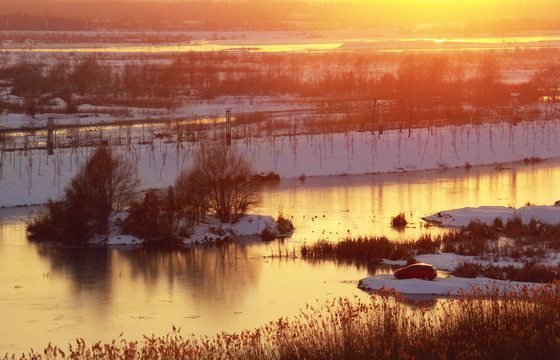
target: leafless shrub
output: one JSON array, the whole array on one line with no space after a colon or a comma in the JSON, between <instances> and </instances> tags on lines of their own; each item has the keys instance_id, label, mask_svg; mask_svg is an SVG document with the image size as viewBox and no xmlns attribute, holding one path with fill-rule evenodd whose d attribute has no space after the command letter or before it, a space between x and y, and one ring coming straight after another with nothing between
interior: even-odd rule
<instances>
[{"instance_id":1,"label":"leafless shrub","mask_svg":"<svg viewBox=\"0 0 560 360\"><path fill-rule=\"evenodd\" d=\"M250 165L241 154L229 147L220 147L208 148L202 147L193 169L188 173L181 176L188 178L187 183L189 187L205 195L207 202L208 210L214 212L222 223L237 221L242 214L260 202L259 191L259 182L253 178L254 173Z\"/></svg>"},{"instance_id":2,"label":"leafless shrub","mask_svg":"<svg viewBox=\"0 0 560 360\"><path fill-rule=\"evenodd\" d=\"M69 242L87 242L91 234L101 232L106 228L107 221L111 210L120 210L132 200L138 182L134 168L131 162L120 156L113 153L109 147L100 146L91 156L88 160L78 171L64 191L64 198L59 202L49 201L44 213L31 220L26 228L30 236L42 240L49 240Z\"/></svg>"},{"instance_id":3,"label":"leafless shrub","mask_svg":"<svg viewBox=\"0 0 560 360\"><path fill-rule=\"evenodd\" d=\"M83 193L89 197L95 206L106 211L117 210L121 210L133 199L136 189L139 184L132 162L125 158L120 154L114 153L110 147L104 146L100 146L78 172L65 191L67 199L74 193Z\"/></svg>"},{"instance_id":4,"label":"leafless shrub","mask_svg":"<svg viewBox=\"0 0 560 360\"><path fill-rule=\"evenodd\" d=\"M194 176L191 172L183 171L176 180L174 188L177 200L178 208L179 213L185 218L187 227L191 227L198 223L203 222L208 211L208 200L206 194L197 189L197 181L195 181Z\"/></svg>"},{"instance_id":5,"label":"leafless shrub","mask_svg":"<svg viewBox=\"0 0 560 360\"><path fill-rule=\"evenodd\" d=\"M177 203L173 187L169 187L166 191L151 190L146 193L143 201L132 201L127 217L124 223L124 230L129 233L144 239L146 245L169 247L179 245L181 242L176 235L176 232L179 222L177 215Z\"/></svg>"}]
</instances>

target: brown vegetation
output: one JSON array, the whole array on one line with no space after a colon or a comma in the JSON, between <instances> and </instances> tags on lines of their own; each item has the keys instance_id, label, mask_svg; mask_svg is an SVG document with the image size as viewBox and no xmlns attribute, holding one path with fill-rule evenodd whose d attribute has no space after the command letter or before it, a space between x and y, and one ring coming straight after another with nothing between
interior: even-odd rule
<instances>
[{"instance_id":1,"label":"brown vegetation","mask_svg":"<svg viewBox=\"0 0 560 360\"><path fill-rule=\"evenodd\" d=\"M391 217L391 227L398 229L404 229L408 223L407 221L404 213L399 213L399 214L393 217Z\"/></svg>"},{"instance_id":2,"label":"brown vegetation","mask_svg":"<svg viewBox=\"0 0 560 360\"><path fill-rule=\"evenodd\" d=\"M65 189L63 198L59 201L50 200L41 213L32 219L27 225L27 231L31 238L39 240L45 240L70 243L74 242L83 243L87 242L92 234L103 233L106 229L109 216L112 210L120 210L132 200L139 182L136 175L136 171L132 163L120 155L113 152L111 148L101 145L88 159L77 172Z\"/></svg>"},{"instance_id":3,"label":"brown vegetation","mask_svg":"<svg viewBox=\"0 0 560 360\"><path fill-rule=\"evenodd\" d=\"M180 245L182 242L177 235L177 230L179 225L178 206L173 187L169 187L166 191L161 192L156 190L151 190L146 193L142 202L136 201L132 201L123 228L124 232L134 235L145 240L145 245L149 246L168 247Z\"/></svg>"},{"instance_id":4,"label":"brown vegetation","mask_svg":"<svg viewBox=\"0 0 560 360\"><path fill-rule=\"evenodd\" d=\"M219 96L276 96L280 94L292 94L322 106L324 114L334 113L344 115L343 123L370 123L372 118L372 103L377 99L393 99L385 107L386 121L397 122L409 127L428 120L445 119L451 123L466 123L489 116L511 115L511 92L523 92L523 104L536 101L543 96L551 96L550 86L542 86L542 76L537 74L534 81L513 85L503 82L502 74L505 69L499 66L506 56L512 61L527 57L532 58L534 54L509 54L493 53L484 56L478 55L429 54L399 55L374 53L355 54L342 52L338 53L285 54L223 53L191 53L160 56L148 55L140 62L122 55L91 55L68 58L62 57L50 63L34 63L23 61L0 68L0 76L11 88L11 93L25 99L24 103L9 102L1 103L2 107L15 112L23 111L32 114L48 111L75 113L81 103L118 108L136 107L173 109L187 99L212 99ZM49 107L49 97L63 99L67 104L65 109ZM397 65L397 71L381 70L387 62ZM463 103L475 104L476 110L465 110ZM473 67L475 71L467 77L465 69ZM119 58L120 66L114 66L114 56ZM506 106L508 111L502 114L500 107ZM551 74L549 82L559 81Z\"/></svg>"},{"instance_id":5,"label":"brown vegetation","mask_svg":"<svg viewBox=\"0 0 560 360\"><path fill-rule=\"evenodd\" d=\"M312 245L302 245L300 249L303 258L315 259L320 258L347 259L377 261L382 259L401 260L407 259L414 250L418 254L435 253L439 250L442 238L438 237L432 239L430 235L423 235L416 241L397 242L391 241L385 237L360 237L352 238L348 237L336 242L330 242L326 240L320 240Z\"/></svg>"},{"instance_id":6,"label":"brown vegetation","mask_svg":"<svg viewBox=\"0 0 560 360\"><path fill-rule=\"evenodd\" d=\"M246 330L238 334L199 338L183 334L173 326L173 332L163 337L146 336L141 340L129 341L121 337L110 343L87 345L81 338L66 348L50 345L41 353L31 352L20 359L168 359L346 359L350 360L410 358L419 359L487 359L532 358L541 359L556 358L560 348L557 338L560 333L560 297L559 284L555 283L540 289L523 287L507 295L485 289L476 289L475 295L463 295L438 305L436 312L430 311L431 304L412 307L403 303L405 299L392 291L379 291L368 301L338 298L322 304L307 305L300 315L291 319L281 318L255 330ZM3 359L15 358L6 354Z\"/></svg>"},{"instance_id":7,"label":"brown vegetation","mask_svg":"<svg viewBox=\"0 0 560 360\"><path fill-rule=\"evenodd\" d=\"M242 214L260 202L259 189L259 181L254 179L254 173L249 162L233 148L225 146L202 147L194 166L192 169L180 175L177 185L181 194L187 194L190 190L180 188L184 186L204 195L204 202L208 210L216 214L222 223L236 222ZM198 214L200 205L189 206Z\"/></svg>"}]
</instances>

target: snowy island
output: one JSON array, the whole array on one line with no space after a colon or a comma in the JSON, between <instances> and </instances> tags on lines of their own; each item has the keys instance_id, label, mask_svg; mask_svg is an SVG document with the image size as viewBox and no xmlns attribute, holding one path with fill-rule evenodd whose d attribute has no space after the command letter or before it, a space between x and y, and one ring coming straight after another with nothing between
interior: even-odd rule
<instances>
[{"instance_id":1,"label":"snowy island","mask_svg":"<svg viewBox=\"0 0 560 360\"><path fill-rule=\"evenodd\" d=\"M213 216L208 216L207 221L196 226L190 236L183 239L182 243L186 246L211 246L228 241L234 237L259 237L266 228L275 236L280 237L288 235L279 233L277 224L272 216L260 215L243 215L237 223L222 223ZM111 246L121 246L142 245L144 240L132 235L123 234L119 225L127 214L121 213L115 213L110 220L111 224L109 233L97 236L90 243Z\"/></svg>"},{"instance_id":2,"label":"snowy island","mask_svg":"<svg viewBox=\"0 0 560 360\"><path fill-rule=\"evenodd\" d=\"M532 205L526 206L516 209L512 207L496 206L467 207L463 208L443 211L421 218L426 221L441 226L457 226L455 227L467 226L471 221L475 221L491 225L497 217L504 223L515 218L520 218L523 224L527 224L532 220L542 223L550 224L554 225L560 223L560 202L557 201L555 205L551 206L538 206Z\"/></svg>"},{"instance_id":3,"label":"snowy island","mask_svg":"<svg viewBox=\"0 0 560 360\"><path fill-rule=\"evenodd\" d=\"M497 291L501 294L506 294L515 291L520 291L524 287L542 287L546 285L524 282L516 282L490 279L486 278L471 278L449 277L446 278L438 277L431 281L427 281L420 279L408 279L398 280L391 274L385 274L368 277L359 281L358 287L366 291L371 291L385 289L393 289L397 292L407 295L449 295L472 294L481 290L492 293Z\"/></svg>"},{"instance_id":4,"label":"snowy island","mask_svg":"<svg viewBox=\"0 0 560 360\"><path fill-rule=\"evenodd\" d=\"M540 283L518 282L491 279L484 277L473 278L451 277L442 277L440 272L438 277L432 281L426 281L419 279L411 279L397 280L393 274L386 274L371 276L360 280L358 287L366 291L378 291L384 289L392 289L405 295L435 295L444 296L448 295L471 294L481 290L488 292L497 292L501 294L506 294L515 291L520 291L524 287L530 287L534 288L546 286ZM560 203L556 202L554 206L525 206L518 209L500 206L485 206L474 208L470 207L441 211L437 213L423 218L423 220L440 226L461 227L466 226L473 221L491 225L497 217L505 223L509 220L519 218L523 224L529 224L532 220L538 224L545 224L556 225L560 224ZM453 271L460 265L469 262L484 265L524 267L523 259L502 258L498 260L488 257L468 256L442 252L437 254L425 254L414 257L417 261L433 264L438 270ZM557 251L549 250L546 255L541 261L544 266L554 266L558 264L560 255ZM404 265L404 262L384 260L385 263L395 265Z\"/></svg>"}]
</instances>

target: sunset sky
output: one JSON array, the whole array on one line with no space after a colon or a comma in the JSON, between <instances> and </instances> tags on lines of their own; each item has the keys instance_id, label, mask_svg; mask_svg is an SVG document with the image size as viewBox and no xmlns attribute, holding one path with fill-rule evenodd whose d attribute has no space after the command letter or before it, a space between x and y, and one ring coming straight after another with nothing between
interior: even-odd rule
<instances>
[{"instance_id":1,"label":"sunset sky","mask_svg":"<svg viewBox=\"0 0 560 360\"><path fill-rule=\"evenodd\" d=\"M129 23L134 24L136 29L145 28L196 30L185 26L186 22L202 24L198 29L209 30L227 30L231 29L256 30L309 29L319 30L354 27L367 28L399 28L402 33L428 29L436 33L464 32L471 33L506 33L524 31L543 31L558 30L559 24L560 2L551 0L322 0L217 0L209 1L171 0L2 0L0 11L0 23L11 17L10 23L15 30L22 16L34 16L39 21L58 19L71 19L75 21L93 21L103 25Z\"/></svg>"},{"instance_id":2,"label":"sunset sky","mask_svg":"<svg viewBox=\"0 0 560 360\"><path fill-rule=\"evenodd\" d=\"M141 8L147 6L156 6L161 9L177 6L190 5L197 8L203 6L211 8L214 3L223 6L233 5L240 6L249 5L264 9L269 8L273 9L278 7L282 4L288 4L295 12L299 9L311 11L319 11L323 8L336 8L343 11L353 11L364 10L374 12L387 12L404 15L413 13L421 17L431 16L437 19L443 15L453 16L453 20L462 21L467 15L476 15L480 17L490 16L517 16L530 17L547 15L556 16L555 12L560 6L559 1L547 0L294 0L219 0L209 1L175 0L105 0L98 1L85 0L4 0L0 13L7 14L18 12L39 14L50 13L59 13L63 14L72 12L85 14L83 10L91 8L92 4L97 4L97 9L105 11L109 14L124 5L130 8Z\"/></svg>"}]
</instances>

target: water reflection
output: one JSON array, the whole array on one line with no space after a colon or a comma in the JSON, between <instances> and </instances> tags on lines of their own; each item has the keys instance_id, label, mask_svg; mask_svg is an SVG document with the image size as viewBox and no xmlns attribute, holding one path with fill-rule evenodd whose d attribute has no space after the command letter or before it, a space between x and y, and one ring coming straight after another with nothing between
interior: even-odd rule
<instances>
[{"instance_id":1,"label":"water reflection","mask_svg":"<svg viewBox=\"0 0 560 360\"><path fill-rule=\"evenodd\" d=\"M100 289L104 291L112 288L111 279L108 275L111 271L111 263L110 252L107 248L97 247L86 248L72 247L56 247L41 245L36 246L38 255L46 259L50 262L50 271L42 274L44 277L57 276L63 276L72 281L76 291Z\"/></svg>"},{"instance_id":2,"label":"water reflection","mask_svg":"<svg viewBox=\"0 0 560 360\"><path fill-rule=\"evenodd\" d=\"M0 49L0 52L15 52L74 53L78 52L81 53L175 53L198 52L235 51L254 52L267 52L271 53L278 52L297 52L320 51L332 51L338 49L342 44L341 42L327 43L309 43L299 44L295 43L287 44L269 44L247 45L242 43L236 44L224 44L205 42L199 42L186 45L154 45L136 46L124 44L120 46L101 46L94 44L89 47L51 47L47 46L43 47L23 48L8 48Z\"/></svg>"},{"instance_id":3,"label":"water reflection","mask_svg":"<svg viewBox=\"0 0 560 360\"><path fill-rule=\"evenodd\" d=\"M293 216L293 221L297 229L290 241L297 244L323 238L335 241L348 235L384 235L394 240L415 239L426 231L435 234L445 231L437 228L425 228L422 217L447 209L495 205L520 207L529 201L535 204L553 204L560 196L560 160L549 160L540 164L530 165L519 163L497 168L490 166L448 169L420 172L308 178L304 181L296 179L282 181L265 189L263 205L256 212L274 215L281 211L288 216ZM409 223L404 232L400 232L390 227L391 217L404 212Z\"/></svg>"},{"instance_id":4,"label":"water reflection","mask_svg":"<svg viewBox=\"0 0 560 360\"><path fill-rule=\"evenodd\" d=\"M43 276L58 278L64 277L71 282L77 295L81 292L99 292L98 297L110 298L112 289L123 285L123 281L142 285L147 292L173 294L179 287L188 288L195 298L215 297L231 303L240 303L246 290L257 283L261 261L249 261L248 247L233 243L218 248L206 249L190 249L170 251L160 251L148 249L117 249L98 247L77 248L73 247L54 247L46 245L37 245L37 254L50 262L50 271Z\"/></svg>"},{"instance_id":5,"label":"water reflection","mask_svg":"<svg viewBox=\"0 0 560 360\"><path fill-rule=\"evenodd\" d=\"M238 304L243 302L244 294L258 283L260 268L263 264L259 261L251 261L247 247L233 243L218 248L181 250L170 252L164 252L142 249L134 251L113 251L113 262L121 264L126 261L127 268L121 268L121 276L130 276L132 280L141 279L148 288L161 288L162 281L168 285L166 291L173 293L177 288L188 289L188 293L192 295L194 304L206 300L210 297L224 301L230 304Z\"/></svg>"},{"instance_id":6,"label":"water reflection","mask_svg":"<svg viewBox=\"0 0 560 360\"><path fill-rule=\"evenodd\" d=\"M31 346L37 349L52 341L60 345L73 341L77 334L88 341L111 341L123 331L128 338L139 338L144 334L167 334L173 325L183 328L183 332L210 335L222 332L239 332L244 329L257 327L282 316L294 315L307 303L336 296L365 296L356 287L358 279L368 275L370 266L358 266L350 262L307 262L299 259L269 258L272 248L285 245L277 243L266 244L247 239L218 248L181 250L166 252L143 249L134 249L53 247L26 242L23 223L19 219L27 209L3 209L0 213L12 212L15 216L0 219L7 226L0 226L0 262L11 270L0 272L0 303L11 330L0 329L0 349L8 351L26 351ZM12 284L22 286L18 290Z\"/></svg>"}]
</instances>

